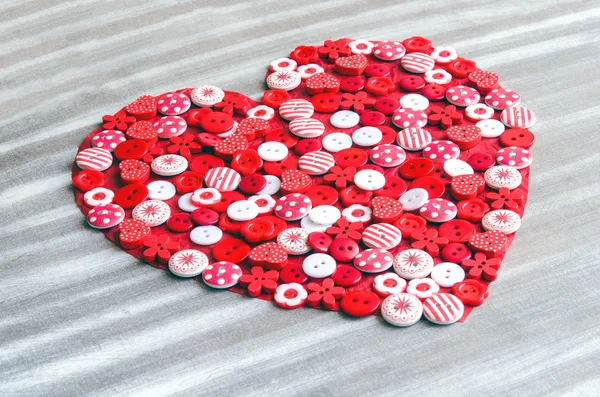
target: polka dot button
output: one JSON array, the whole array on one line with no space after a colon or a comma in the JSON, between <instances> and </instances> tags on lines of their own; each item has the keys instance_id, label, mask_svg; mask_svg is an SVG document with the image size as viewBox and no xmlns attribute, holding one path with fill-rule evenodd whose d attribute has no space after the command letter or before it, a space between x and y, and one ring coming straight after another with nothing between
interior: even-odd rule
<instances>
[{"instance_id":1,"label":"polka dot button","mask_svg":"<svg viewBox=\"0 0 600 397\"><path fill-rule=\"evenodd\" d=\"M148 193L149 191L148 198L154 200L160 200L165 201L170 199L174 197L176 193L175 185L170 182L166 181L155 181L148 184L147 183Z\"/></svg>"},{"instance_id":2,"label":"polka dot button","mask_svg":"<svg viewBox=\"0 0 600 397\"><path fill-rule=\"evenodd\" d=\"M346 129L351 128L355 126L359 123L360 115L352 111L347 110L343 110L335 113L331 116L329 121L334 127L342 129Z\"/></svg>"},{"instance_id":3,"label":"polka dot button","mask_svg":"<svg viewBox=\"0 0 600 397\"><path fill-rule=\"evenodd\" d=\"M196 245L206 246L214 244L220 241L223 236L223 232L218 227L214 226L200 226L193 229L189 236L193 243L198 244Z\"/></svg>"},{"instance_id":4,"label":"polka dot button","mask_svg":"<svg viewBox=\"0 0 600 397\"><path fill-rule=\"evenodd\" d=\"M362 170L356 173L354 177L354 183L360 188L364 190L371 191L377 190L382 188L385 184L386 179L385 179L384 175L379 172L374 170L366 169L367 170Z\"/></svg>"}]
</instances>

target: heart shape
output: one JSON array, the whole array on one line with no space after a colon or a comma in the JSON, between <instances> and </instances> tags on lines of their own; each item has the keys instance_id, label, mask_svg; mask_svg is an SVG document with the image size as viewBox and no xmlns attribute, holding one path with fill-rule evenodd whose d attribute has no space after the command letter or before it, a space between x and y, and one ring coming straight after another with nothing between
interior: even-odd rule
<instances>
[{"instance_id":1,"label":"heart shape","mask_svg":"<svg viewBox=\"0 0 600 397\"><path fill-rule=\"evenodd\" d=\"M429 308L424 316L435 322L436 301L427 299L439 291L438 300L446 294L465 305L460 322L488 296L488 284L495 279L499 264L514 237L513 228L520 223L527 197L532 133L527 129L536 118L530 110L518 107L521 96L500 86L494 73L477 69L475 62L457 57L454 48L434 48L426 38L413 37L401 42L341 39L318 46L299 46L286 57L271 63L265 79L271 90L265 91L261 105L243 95L210 86L184 89L154 97L146 94L113 115L103 116L104 124L88 135L81 145L73 173L76 200L91 226L102 229L106 236L134 256L182 277L200 276L212 260L220 261L214 273L207 272L206 284L219 289L219 268L231 275L221 287L273 301L287 309L306 304L356 315L374 314L383 302L382 314L392 325L412 325L391 319L394 305L384 299L393 294L398 303L405 289ZM380 250L383 243L394 258L394 268L379 275L344 264L368 248ZM272 214L276 200L287 194L302 192L314 209L300 215L303 219L287 222ZM256 152L263 142L277 143L288 149L287 158L264 160ZM305 242L272 242L286 227L312 230ZM248 176L254 185L262 181L259 173L267 176L263 193L252 194L233 191ZM403 268L416 259L431 278L404 278ZM251 212L230 219L232 204L252 198L256 206L242 204ZM324 256L316 258L311 254L291 255L285 250L305 246ZM339 229L332 242L320 246L318 235ZM311 167L322 159L320 155L301 156L319 150L335 159ZM357 225L358 241L348 238L341 232ZM519 153L519 169L510 165L510 153ZM323 301L313 295L334 288L338 288ZM333 226L318 223L333 216L342 216ZM297 167L326 172L311 177ZM286 233L286 239L303 237L304 233ZM364 267L371 270L384 269L388 263ZM193 216L201 199L203 215ZM453 286L443 279L447 271L452 276ZM502 147L518 147L499 153ZM113 138L121 142L110 148ZM198 198L210 192L211 199Z\"/></svg>"}]
</instances>

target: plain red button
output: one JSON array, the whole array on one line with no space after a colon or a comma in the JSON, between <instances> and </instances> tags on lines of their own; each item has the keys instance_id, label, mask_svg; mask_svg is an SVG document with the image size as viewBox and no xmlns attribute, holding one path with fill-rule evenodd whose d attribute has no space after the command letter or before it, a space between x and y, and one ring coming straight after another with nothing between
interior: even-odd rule
<instances>
[{"instance_id":1,"label":"plain red button","mask_svg":"<svg viewBox=\"0 0 600 397\"><path fill-rule=\"evenodd\" d=\"M349 207L350 205L355 204L368 205L373 195L372 191L365 191L353 185L340 191L339 194L341 200L345 207Z\"/></svg>"},{"instance_id":2,"label":"plain red button","mask_svg":"<svg viewBox=\"0 0 600 397\"><path fill-rule=\"evenodd\" d=\"M468 158L467 162L475 171L479 172L483 172L495 164L495 157L488 153L475 153Z\"/></svg>"},{"instance_id":3,"label":"plain red button","mask_svg":"<svg viewBox=\"0 0 600 397\"><path fill-rule=\"evenodd\" d=\"M442 249L441 254L444 260L454 263L461 263L462 260L470 259L472 254L470 249L464 244L460 243L449 243Z\"/></svg>"},{"instance_id":4,"label":"plain red button","mask_svg":"<svg viewBox=\"0 0 600 397\"><path fill-rule=\"evenodd\" d=\"M243 241L238 239L227 239L220 241L213 246L213 254L214 258L218 261L227 261L238 264L242 262L248 255L250 251L249 245Z\"/></svg>"},{"instance_id":5,"label":"plain red button","mask_svg":"<svg viewBox=\"0 0 600 397\"><path fill-rule=\"evenodd\" d=\"M422 217L418 215L408 213L404 213L398 220L394 221L393 225L397 227L401 232L402 236L407 237L411 236L414 232L423 233L427 230L427 221Z\"/></svg>"},{"instance_id":6,"label":"plain red button","mask_svg":"<svg viewBox=\"0 0 600 397\"><path fill-rule=\"evenodd\" d=\"M295 145L294 149L297 154L301 156L306 153L319 151L323 148L321 143L318 139L310 138L308 139L302 139Z\"/></svg>"},{"instance_id":7,"label":"plain red button","mask_svg":"<svg viewBox=\"0 0 600 397\"><path fill-rule=\"evenodd\" d=\"M375 111L371 111L365 110L360 116L360 123L364 126L379 126L385 123L387 117L383 113Z\"/></svg>"},{"instance_id":8,"label":"plain red button","mask_svg":"<svg viewBox=\"0 0 600 397\"><path fill-rule=\"evenodd\" d=\"M212 133L218 134L223 133L230 130L234 125L234 120L232 116L228 114L221 112L210 112L203 117L200 121L201 127L206 131Z\"/></svg>"},{"instance_id":9,"label":"plain red button","mask_svg":"<svg viewBox=\"0 0 600 397\"><path fill-rule=\"evenodd\" d=\"M297 161L294 157L288 156L283 160L275 162L265 162L263 167L265 172L270 175L281 177L283 171L288 170L294 170L298 169Z\"/></svg>"},{"instance_id":10,"label":"plain red button","mask_svg":"<svg viewBox=\"0 0 600 397\"><path fill-rule=\"evenodd\" d=\"M420 177L412 181L410 185L409 189L420 188L425 189L428 193L429 199L439 198L444 194L445 188L443 181L439 178L435 176L423 176L425 177Z\"/></svg>"},{"instance_id":11,"label":"plain red button","mask_svg":"<svg viewBox=\"0 0 600 397\"><path fill-rule=\"evenodd\" d=\"M258 155L257 151L252 149L247 149L245 150L238 150L234 155L231 162L231 168L236 171L243 175L249 175L255 173L263 167L263 162L262 158Z\"/></svg>"},{"instance_id":12,"label":"plain red button","mask_svg":"<svg viewBox=\"0 0 600 397\"><path fill-rule=\"evenodd\" d=\"M285 145L288 149L294 147L298 141L298 137L289 133L289 132L283 129L278 129L273 131L266 134L265 139L266 142L279 142Z\"/></svg>"},{"instance_id":13,"label":"plain red button","mask_svg":"<svg viewBox=\"0 0 600 397\"><path fill-rule=\"evenodd\" d=\"M469 237L473 234L475 230L475 226L471 223L465 220L455 219L443 223L439 226L438 231L438 235L446 238L452 243L463 243L468 241Z\"/></svg>"},{"instance_id":14,"label":"plain red button","mask_svg":"<svg viewBox=\"0 0 600 397\"><path fill-rule=\"evenodd\" d=\"M421 89L425 86L426 82L422 77L418 76L407 76L400 79L399 83L399 87L404 90L409 92L413 92L417 91Z\"/></svg>"},{"instance_id":15,"label":"plain red button","mask_svg":"<svg viewBox=\"0 0 600 397\"><path fill-rule=\"evenodd\" d=\"M279 278L282 283L283 284L295 283L302 284L304 283L309 279L302 269L302 264L294 264L289 264L284 267L279 273Z\"/></svg>"},{"instance_id":16,"label":"plain red button","mask_svg":"<svg viewBox=\"0 0 600 397\"><path fill-rule=\"evenodd\" d=\"M320 232L313 232L308 235L308 243L313 250L319 253L327 253L332 242L332 238L328 235L324 233Z\"/></svg>"},{"instance_id":17,"label":"plain red button","mask_svg":"<svg viewBox=\"0 0 600 397\"><path fill-rule=\"evenodd\" d=\"M196 139L202 146L207 147L214 147L218 142L223 141L221 140L223 139L216 135L209 133L207 133L203 132L196 135Z\"/></svg>"},{"instance_id":18,"label":"plain red button","mask_svg":"<svg viewBox=\"0 0 600 397\"><path fill-rule=\"evenodd\" d=\"M348 77L342 80L340 84L340 87L342 91L351 93L355 93L361 90L365 87L365 81L362 77L356 76Z\"/></svg>"},{"instance_id":19,"label":"plain red button","mask_svg":"<svg viewBox=\"0 0 600 397\"><path fill-rule=\"evenodd\" d=\"M428 175L434 170L434 163L432 160L424 158L416 158L405 161L400 167L399 172L401 176L407 179L416 179L416 178Z\"/></svg>"},{"instance_id":20,"label":"plain red button","mask_svg":"<svg viewBox=\"0 0 600 397\"><path fill-rule=\"evenodd\" d=\"M126 185L115 192L113 202L126 209L134 208L137 205L146 200L149 194L148 188L145 185L137 183Z\"/></svg>"},{"instance_id":21,"label":"plain red button","mask_svg":"<svg viewBox=\"0 0 600 397\"><path fill-rule=\"evenodd\" d=\"M349 262L353 260L355 256L359 254L359 247L355 240L348 238L343 237L339 237L334 239L329 248L329 253L336 261L343 262Z\"/></svg>"},{"instance_id":22,"label":"plain red button","mask_svg":"<svg viewBox=\"0 0 600 397\"><path fill-rule=\"evenodd\" d=\"M206 108L198 108L189 110L187 114L187 121L188 125L192 126L197 127L201 125L201 119L207 114L213 111L212 110L211 108L204 107Z\"/></svg>"},{"instance_id":23,"label":"plain red button","mask_svg":"<svg viewBox=\"0 0 600 397\"><path fill-rule=\"evenodd\" d=\"M84 193L96 187L104 186L104 175L102 172L94 170L82 170L77 173L72 179L73 185Z\"/></svg>"},{"instance_id":24,"label":"plain red button","mask_svg":"<svg viewBox=\"0 0 600 397\"><path fill-rule=\"evenodd\" d=\"M500 136L499 139L501 144L506 147L513 146L524 148L528 148L532 146L534 142L535 138L532 132L526 129L518 128L506 129Z\"/></svg>"},{"instance_id":25,"label":"plain red button","mask_svg":"<svg viewBox=\"0 0 600 397\"><path fill-rule=\"evenodd\" d=\"M348 292L342 299L340 303L340 307L346 314L357 317L367 316L375 312L380 306L381 301L377 294L371 291L365 290L357 291Z\"/></svg>"},{"instance_id":26,"label":"plain red button","mask_svg":"<svg viewBox=\"0 0 600 397\"><path fill-rule=\"evenodd\" d=\"M364 150L357 148L347 148L349 149L344 149L336 153L334 156L335 164L343 168L352 167L358 168L362 166L367 163L368 159L368 154Z\"/></svg>"},{"instance_id":27,"label":"plain red button","mask_svg":"<svg viewBox=\"0 0 600 397\"><path fill-rule=\"evenodd\" d=\"M200 208L195 210L191 213L191 217L194 222L199 225L204 226L213 225L219 222L219 214L215 211L211 209L207 208Z\"/></svg>"},{"instance_id":28,"label":"plain red button","mask_svg":"<svg viewBox=\"0 0 600 397\"><path fill-rule=\"evenodd\" d=\"M394 98L385 97L377 99L373 108L377 111L382 113L387 116L391 116L398 108L399 110L400 105L399 101Z\"/></svg>"},{"instance_id":29,"label":"plain red button","mask_svg":"<svg viewBox=\"0 0 600 397\"><path fill-rule=\"evenodd\" d=\"M192 171L187 171L173 178L173 184L175 185L176 189L179 194L184 194L192 192L202 187L202 183L204 178L204 174Z\"/></svg>"},{"instance_id":30,"label":"plain red button","mask_svg":"<svg viewBox=\"0 0 600 397\"><path fill-rule=\"evenodd\" d=\"M453 285L452 289L452 293L458 298L465 304L473 306L480 306L489 295L488 286L484 284L479 281L472 279L468 279L457 283Z\"/></svg>"},{"instance_id":31,"label":"plain red button","mask_svg":"<svg viewBox=\"0 0 600 397\"><path fill-rule=\"evenodd\" d=\"M415 36L404 40L402 43L405 48L407 53L416 52L420 52L430 54L433 49L431 41L425 38L419 36Z\"/></svg>"},{"instance_id":32,"label":"plain red button","mask_svg":"<svg viewBox=\"0 0 600 397\"><path fill-rule=\"evenodd\" d=\"M365 74L370 77L384 77L389 75L390 73L390 67L384 64L376 63L375 64L371 64L366 67L365 70Z\"/></svg>"},{"instance_id":33,"label":"plain red button","mask_svg":"<svg viewBox=\"0 0 600 397\"><path fill-rule=\"evenodd\" d=\"M397 135L396 131L390 127L386 126L378 126L380 127L376 127L382 132L382 138L377 144L377 145L390 144L394 143Z\"/></svg>"},{"instance_id":34,"label":"plain red button","mask_svg":"<svg viewBox=\"0 0 600 397\"><path fill-rule=\"evenodd\" d=\"M384 185L381 189L374 191L375 196L382 196L394 198L398 198L408 189L405 181L400 178L395 176L386 176L386 181Z\"/></svg>"},{"instance_id":35,"label":"plain red button","mask_svg":"<svg viewBox=\"0 0 600 397\"><path fill-rule=\"evenodd\" d=\"M332 93L321 93L313 96L310 100L314 107L316 112L323 113L332 113L336 111L340 106L341 102L341 98L337 95Z\"/></svg>"},{"instance_id":36,"label":"plain red button","mask_svg":"<svg viewBox=\"0 0 600 397\"><path fill-rule=\"evenodd\" d=\"M338 265L335 271L331 277L336 285L344 287L351 287L359 283L362 279L362 275L360 271L352 266L346 265Z\"/></svg>"},{"instance_id":37,"label":"plain red button","mask_svg":"<svg viewBox=\"0 0 600 397\"><path fill-rule=\"evenodd\" d=\"M452 179L445 171L443 167L443 163L434 163L434 168L430 175L439 178L444 185L447 185L451 183Z\"/></svg>"},{"instance_id":38,"label":"plain red button","mask_svg":"<svg viewBox=\"0 0 600 397\"><path fill-rule=\"evenodd\" d=\"M485 214L489 211L489 207L486 203L479 199L475 198L472 199L459 201L456 205L458 210L457 215L458 219L463 219L472 222L480 222Z\"/></svg>"},{"instance_id":39,"label":"plain red button","mask_svg":"<svg viewBox=\"0 0 600 397\"><path fill-rule=\"evenodd\" d=\"M241 179L239 184L239 188L243 193L250 194L255 194L262 190L266 186L267 182L266 178L262 175L258 174L253 174L245 176Z\"/></svg>"},{"instance_id":40,"label":"plain red button","mask_svg":"<svg viewBox=\"0 0 600 397\"><path fill-rule=\"evenodd\" d=\"M226 211L230 204L237 201L241 201L246 199L244 195L238 192L234 191L229 191L225 192L221 192L221 199L216 203L211 206L211 208L219 213L222 213Z\"/></svg>"},{"instance_id":41,"label":"plain red button","mask_svg":"<svg viewBox=\"0 0 600 397\"><path fill-rule=\"evenodd\" d=\"M330 186L322 185L318 185L312 187L303 193L311 200L313 208L320 205L331 205L335 204L338 200L338 191L334 188Z\"/></svg>"},{"instance_id":42,"label":"plain red button","mask_svg":"<svg viewBox=\"0 0 600 397\"><path fill-rule=\"evenodd\" d=\"M379 96L385 95L390 92L394 89L394 84L392 80L388 77L370 77L367 82L365 86L365 91L369 93L374 95Z\"/></svg>"},{"instance_id":43,"label":"plain red button","mask_svg":"<svg viewBox=\"0 0 600 397\"><path fill-rule=\"evenodd\" d=\"M145 155L148 149L148 143L142 140L138 139L130 139L120 143L114 150L114 154L116 158L120 160L133 159L139 160Z\"/></svg>"},{"instance_id":44,"label":"plain red button","mask_svg":"<svg viewBox=\"0 0 600 397\"><path fill-rule=\"evenodd\" d=\"M190 230L194 225L192 222L192 218L189 214L185 213L178 213L174 214L167 220L166 225L169 230L173 232L180 233L186 232Z\"/></svg>"},{"instance_id":45,"label":"plain red button","mask_svg":"<svg viewBox=\"0 0 600 397\"><path fill-rule=\"evenodd\" d=\"M201 175L206 175L210 169L221 167L224 167L224 163L223 159L213 155L207 154L202 154L195 157L193 161L190 164L190 169L195 172Z\"/></svg>"},{"instance_id":46,"label":"plain red button","mask_svg":"<svg viewBox=\"0 0 600 397\"><path fill-rule=\"evenodd\" d=\"M422 89L421 94L431 101L439 101L444 99L446 94L446 88L440 85L436 84L428 84Z\"/></svg>"},{"instance_id":47,"label":"plain red button","mask_svg":"<svg viewBox=\"0 0 600 397\"><path fill-rule=\"evenodd\" d=\"M286 101L290 98L289 94L283 90L269 90L265 91L261 100L262 103L274 109L278 109L282 103Z\"/></svg>"},{"instance_id":48,"label":"plain red button","mask_svg":"<svg viewBox=\"0 0 600 397\"><path fill-rule=\"evenodd\" d=\"M465 59L459 56L457 59L448 64L447 69L450 74L457 78L465 78L472 72L476 69L476 63L473 61Z\"/></svg>"}]
</instances>

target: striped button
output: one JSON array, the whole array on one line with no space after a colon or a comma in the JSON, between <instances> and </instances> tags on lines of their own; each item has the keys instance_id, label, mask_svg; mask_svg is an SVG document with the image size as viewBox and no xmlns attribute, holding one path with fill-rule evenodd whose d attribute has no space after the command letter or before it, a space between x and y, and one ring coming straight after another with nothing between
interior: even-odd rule
<instances>
[{"instance_id":1,"label":"striped button","mask_svg":"<svg viewBox=\"0 0 600 397\"><path fill-rule=\"evenodd\" d=\"M280 105L279 112L280 116L286 120L293 120L297 118L309 118L313 115L314 111L314 107L311 102L301 99L293 99L285 102Z\"/></svg>"},{"instance_id":2,"label":"striped button","mask_svg":"<svg viewBox=\"0 0 600 397\"><path fill-rule=\"evenodd\" d=\"M400 62L403 68L410 72L415 73L424 73L433 69L435 61L432 57L426 54L418 52L414 52L408 54L403 57Z\"/></svg>"},{"instance_id":3,"label":"striped button","mask_svg":"<svg viewBox=\"0 0 600 397\"><path fill-rule=\"evenodd\" d=\"M319 136L323 134L325 130L324 124L318 120L310 118L296 118L289 123L289 130L295 135L304 138L314 138Z\"/></svg>"},{"instance_id":4,"label":"striped button","mask_svg":"<svg viewBox=\"0 0 600 397\"><path fill-rule=\"evenodd\" d=\"M533 126L536 121L536 117L535 113L528 109L524 107L511 107L502 111L500 118L503 124L509 127L516 128L529 128Z\"/></svg>"},{"instance_id":5,"label":"striped button","mask_svg":"<svg viewBox=\"0 0 600 397\"><path fill-rule=\"evenodd\" d=\"M399 146L406 150L413 151L417 151L422 149L428 145L432 142L432 137L430 133L426 130L422 128L416 127L411 127L400 131L398 133L396 140Z\"/></svg>"},{"instance_id":6,"label":"striped button","mask_svg":"<svg viewBox=\"0 0 600 397\"><path fill-rule=\"evenodd\" d=\"M89 148L83 150L77 154L76 159L76 163L79 168L86 170L90 170L103 171L107 169L111 166L113 158L111 153L108 150L100 148Z\"/></svg>"},{"instance_id":7,"label":"striped button","mask_svg":"<svg viewBox=\"0 0 600 397\"><path fill-rule=\"evenodd\" d=\"M214 188L222 192L227 191L231 191L235 190L238 186L241 180L240 174L236 171L230 168L226 167L218 167L210 170L207 173L204 180L207 186Z\"/></svg>"},{"instance_id":8,"label":"striped button","mask_svg":"<svg viewBox=\"0 0 600 397\"><path fill-rule=\"evenodd\" d=\"M463 316L464 310L464 305L456 296L444 293L438 293L426 299L423 305L424 314L427 319L435 324L446 325L452 324L458 321Z\"/></svg>"},{"instance_id":9,"label":"striped button","mask_svg":"<svg viewBox=\"0 0 600 397\"><path fill-rule=\"evenodd\" d=\"M402 237L401 231L393 225L385 224L373 224L364 230L362 237L364 244L371 248L382 249L391 249L400 244Z\"/></svg>"},{"instance_id":10,"label":"striped button","mask_svg":"<svg viewBox=\"0 0 600 397\"><path fill-rule=\"evenodd\" d=\"M305 172L310 175L320 175L326 173L331 167L335 165L335 161L333 156L326 152L309 152L300 157L298 161L298 165L299 169Z\"/></svg>"}]
</instances>

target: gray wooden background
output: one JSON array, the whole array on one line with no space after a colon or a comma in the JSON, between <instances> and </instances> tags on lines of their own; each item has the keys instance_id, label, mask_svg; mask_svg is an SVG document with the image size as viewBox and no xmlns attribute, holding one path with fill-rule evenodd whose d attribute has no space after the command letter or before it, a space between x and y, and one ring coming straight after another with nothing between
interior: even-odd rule
<instances>
[{"instance_id":1,"label":"gray wooden background","mask_svg":"<svg viewBox=\"0 0 600 397\"><path fill-rule=\"evenodd\" d=\"M315 3L284 0L188 1L128 0L102 1L2 0L0 12L0 396L268 396L387 396L600 396L599 214L600 8L598 1L437 1L333 0ZM208 83L260 97L266 64L301 44L318 44L328 38L400 39L417 34L428 36L436 45L453 45L463 55L500 74L503 85L518 91L538 116L529 203L523 225L485 305L473 313L466 323L443 328L422 322L406 330L385 326L379 318L349 319L338 314L304 309L284 313L274 305L235 294L210 291L197 282L179 280L134 260L97 233L83 226L84 219L73 201L69 171L79 143L104 114L113 112L139 95Z\"/></svg>"}]
</instances>

